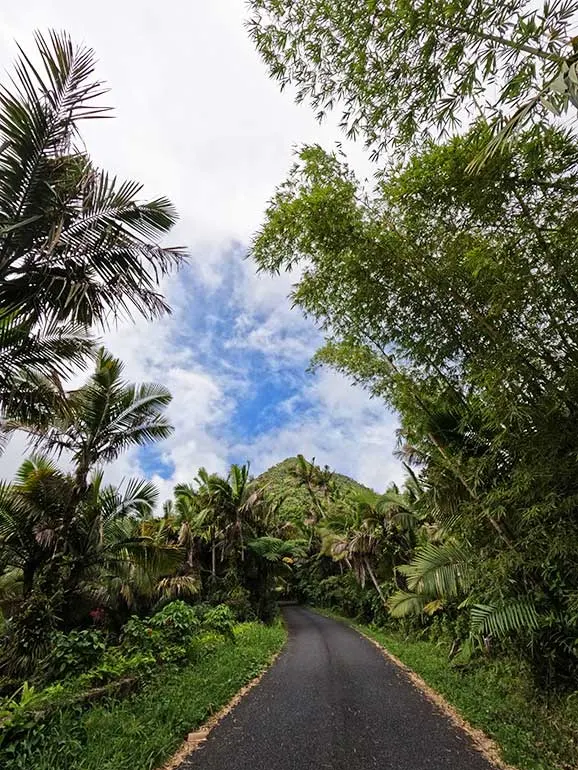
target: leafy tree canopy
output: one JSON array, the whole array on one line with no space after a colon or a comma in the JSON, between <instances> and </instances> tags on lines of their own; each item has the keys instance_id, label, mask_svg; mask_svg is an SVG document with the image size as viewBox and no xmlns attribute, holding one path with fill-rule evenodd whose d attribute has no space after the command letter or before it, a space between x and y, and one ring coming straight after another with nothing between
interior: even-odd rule
<instances>
[{"instance_id":1,"label":"leafy tree canopy","mask_svg":"<svg viewBox=\"0 0 578 770\"><path fill-rule=\"evenodd\" d=\"M576 194L577 143L568 131L536 127L518 135L516 141L473 171L467 166L491 134L482 122L464 136L440 145L429 142L405 164L385 169L372 192L363 188L342 159L317 147L304 148L287 181L277 191L251 252L260 268L271 272L302 267L292 299L323 327L327 341L314 360L335 367L390 403L401 415L400 452L405 461L418 466L430 525L441 527L449 541L442 550L427 550L413 572L400 572L399 593L391 608L400 615L409 607L436 611L453 601L458 587L477 609L471 628L517 633L524 626L531 649L546 648L554 669L575 671L576 587L578 576L575 503L578 487L575 459L578 450L572 426L578 411L577 353ZM342 521L345 531L333 545L365 567L367 536L364 525ZM454 579L453 590L435 593L416 577L429 559L446 590ZM382 538L381 575L386 575L386 539ZM466 587L461 577L475 565L475 579Z\"/></svg>"},{"instance_id":2,"label":"leafy tree canopy","mask_svg":"<svg viewBox=\"0 0 578 770\"><path fill-rule=\"evenodd\" d=\"M348 4L337 0L250 0L249 31L272 76L284 86L294 85L298 101L310 101L320 118L335 107L341 111L341 124L351 138L360 135L378 152L392 142L401 147L468 124L482 116L499 119L505 139L514 128L553 113L558 114L578 104L578 73L576 69L576 42L570 30L578 5L574 0L557 0L541 3L524 0L496 3L485 0L448 0L425 2L366 0Z\"/></svg>"}]
</instances>

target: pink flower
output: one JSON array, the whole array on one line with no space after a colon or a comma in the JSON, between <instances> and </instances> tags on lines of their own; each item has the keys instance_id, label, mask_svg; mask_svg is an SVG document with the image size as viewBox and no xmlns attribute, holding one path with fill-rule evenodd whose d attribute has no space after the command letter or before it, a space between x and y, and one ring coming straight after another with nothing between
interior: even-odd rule
<instances>
[{"instance_id":1,"label":"pink flower","mask_svg":"<svg viewBox=\"0 0 578 770\"><path fill-rule=\"evenodd\" d=\"M89 612L89 615L95 624L103 623L106 617L106 613L104 609L100 607L94 609Z\"/></svg>"}]
</instances>

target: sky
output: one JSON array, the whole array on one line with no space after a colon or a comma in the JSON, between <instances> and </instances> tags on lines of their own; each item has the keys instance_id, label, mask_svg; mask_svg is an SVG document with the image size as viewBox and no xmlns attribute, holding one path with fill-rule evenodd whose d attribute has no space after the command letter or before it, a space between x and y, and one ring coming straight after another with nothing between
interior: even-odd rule
<instances>
[{"instance_id":1,"label":"sky","mask_svg":"<svg viewBox=\"0 0 578 770\"><path fill-rule=\"evenodd\" d=\"M158 483L163 498L169 497L174 483L193 480L199 467L225 474L230 463L250 461L253 474L298 452L381 491L402 477L401 465L393 456L397 419L380 403L333 371L307 372L309 360L322 341L321 333L287 299L294 276L259 276L246 256L251 237L261 224L267 202L287 175L296 146L317 142L329 149L341 140L351 163L363 177L371 171L361 147L345 142L334 124L318 125L309 106L296 106L289 91L281 93L251 45L243 25L247 10L243 0L101 0L95 4L70 0L23 0L5 5L0 14L0 77L4 77L17 53L15 41L31 50L34 30L66 29L74 39L95 49L98 58L97 75L112 89L105 99L114 109L115 120L89 121L82 131L88 149L96 163L123 178L136 179L144 184L143 197L168 196L176 206L181 218L166 244L186 246L191 256L188 266L162 284L174 313L160 321L125 323L103 335L106 346L125 362L125 377L132 381L151 381L167 385L174 396L167 413L175 429L171 438L153 447L131 450L106 470L109 480L116 482L129 476L146 475ZM0 477L11 478L25 450L23 439L16 436L0 459Z\"/></svg>"}]
</instances>

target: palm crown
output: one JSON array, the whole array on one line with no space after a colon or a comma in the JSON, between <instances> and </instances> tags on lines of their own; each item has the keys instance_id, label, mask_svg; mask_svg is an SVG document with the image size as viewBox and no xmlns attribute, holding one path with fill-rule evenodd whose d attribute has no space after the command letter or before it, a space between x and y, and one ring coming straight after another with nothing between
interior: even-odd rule
<instances>
[{"instance_id":1,"label":"palm crown","mask_svg":"<svg viewBox=\"0 0 578 770\"><path fill-rule=\"evenodd\" d=\"M97 353L94 372L82 387L65 394L61 383L54 378L43 383L44 389L48 394L52 388L54 396L50 423L46 426L40 425L35 421L14 420L7 423L5 428L25 430L47 449L70 455L76 469L76 481L81 489L85 488L89 471L96 465L111 462L129 447L167 438L173 430L163 413L171 398L170 393L165 387L148 383L137 385L125 382L122 377L123 363L102 348Z\"/></svg>"},{"instance_id":2,"label":"palm crown","mask_svg":"<svg viewBox=\"0 0 578 770\"><path fill-rule=\"evenodd\" d=\"M158 289L159 278L182 262L183 249L162 247L159 242L177 220L175 209L165 197L142 203L138 198L143 186L133 181L120 181L95 167L82 144L79 132L80 121L104 117L109 110L96 102L106 90L94 77L94 51L74 44L66 34L52 32L46 38L37 33L38 67L22 50L10 86L0 86L0 406L5 411L40 415L36 405L43 400L34 383L36 373L65 375L91 351L90 326L108 324L120 315L155 317L170 310ZM28 403L18 395L32 393Z\"/></svg>"}]
</instances>

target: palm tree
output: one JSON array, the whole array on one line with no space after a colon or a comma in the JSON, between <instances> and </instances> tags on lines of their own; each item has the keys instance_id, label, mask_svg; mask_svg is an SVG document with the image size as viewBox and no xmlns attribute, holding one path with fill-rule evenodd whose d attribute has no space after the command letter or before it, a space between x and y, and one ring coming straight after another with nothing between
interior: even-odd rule
<instances>
[{"instance_id":1,"label":"palm tree","mask_svg":"<svg viewBox=\"0 0 578 770\"><path fill-rule=\"evenodd\" d=\"M245 544L244 529L253 523L254 513L262 497L261 490L251 485L249 475L249 463L240 466L234 463L230 469L228 477L228 488L224 487L224 495L222 499L225 516L228 520L229 540L233 549L237 548L242 562L245 557Z\"/></svg>"},{"instance_id":2,"label":"palm tree","mask_svg":"<svg viewBox=\"0 0 578 770\"><path fill-rule=\"evenodd\" d=\"M152 317L169 309L156 289L157 277L181 261L183 250L158 246L157 239L169 231L176 219L176 213L166 197L140 204L136 197L143 188L136 182L122 182L95 168L79 142L78 122L105 116L109 109L94 104L105 92L101 83L93 79L95 59L92 49L74 45L67 34L51 32L47 39L37 33L36 41L43 68L37 69L22 51L11 87L0 88L0 130L2 137L0 160L0 308L38 317L43 315L90 325L131 309Z\"/></svg>"},{"instance_id":3,"label":"palm tree","mask_svg":"<svg viewBox=\"0 0 578 770\"><path fill-rule=\"evenodd\" d=\"M226 478L213 474L208 474L204 468L200 468L196 481L198 487L196 498L198 507L197 526L204 530L204 537L211 543L211 576L216 577L216 552L220 546L222 562L228 553L230 562L235 562L238 556L241 562L245 560L246 538L245 531L251 528L256 510L262 499L262 491L250 483L249 474L249 466L233 464Z\"/></svg>"},{"instance_id":4,"label":"palm tree","mask_svg":"<svg viewBox=\"0 0 578 770\"><path fill-rule=\"evenodd\" d=\"M198 570L198 560L197 555L199 535L197 527L200 512L198 494L191 484L178 484L174 491L175 499L174 503L167 504L165 508L165 521L168 527L172 515L172 521L171 525L176 534L177 542L186 551L186 564L189 570Z\"/></svg>"},{"instance_id":5,"label":"palm tree","mask_svg":"<svg viewBox=\"0 0 578 770\"><path fill-rule=\"evenodd\" d=\"M126 608L132 604L131 596L157 594L157 598L184 591L185 587L169 580L183 557L178 545L154 538L141 531L142 522L149 516L158 494L150 482L130 481L123 490L105 486L102 480L102 465L115 460L128 446L141 445L167 437L172 430L163 413L171 397L165 388L149 384L133 385L122 380L122 363L102 349L98 353L94 372L83 386L67 393L57 377L43 380L44 389L55 394L51 419L43 424L12 420L6 427L27 430L35 444L59 456L64 453L73 467L71 474L60 470L46 457L34 458L23 465L15 484L3 487L0 496L0 551L3 570L20 570L23 595L30 612L25 613L33 633L45 615L66 621L71 597L88 594L120 598ZM35 611L34 603L39 596L44 603ZM19 655L17 643L12 657ZM46 599L51 600L45 612ZM166 582L157 586L159 578Z\"/></svg>"},{"instance_id":6,"label":"palm tree","mask_svg":"<svg viewBox=\"0 0 578 770\"><path fill-rule=\"evenodd\" d=\"M322 540L321 552L337 561L344 561L353 572L363 588L368 575L383 604L386 600L375 572L375 565L383 555L389 542L388 522L376 508L377 496L373 493L362 491L354 494L348 499L332 506L320 529Z\"/></svg>"},{"instance_id":7,"label":"palm tree","mask_svg":"<svg viewBox=\"0 0 578 770\"><path fill-rule=\"evenodd\" d=\"M453 600L465 598L471 586L471 555L454 542L449 541L442 544L426 543L417 548L408 564L401 565L396 570L406 578L406 589L397 590L390 599L389 606L392 616L397 617L420 613L431 614L441 609Z\"/></svg>"},{"instance_id":8,"label":"palm tree","mask_svg":"<svg viewBox=\"0 0 578 770\"><path fill-rule=\"evenodd\" d=\"M181 484L175 488L175 501L167 509L167 515L173 519L170 525L173 532L178 528L178 542L187 554L188 570L200 577L200 566L209 546L211 582L206 593L213 599L218 594L224 598L238 588L247 596L258 616L265 618L270 617L273 582L278 575L289 570L295 558L303 554L302 541L286 538L285 524L279 519L279 501L270 502L265 498L264 491L250 479L248 464L240 465L233 464L226 477L208 473L204 468L200 469L193 485ZM217 564L217 555L220 551L220 569Z\"/></svg>"},{"instance_id":9,"label":"palm tree","mask_svg":"<svg viewBox=\"0 0 578 770\"><path fill-rule=\"evenodd\" d=\"M16 415L24 420L46 425L60 395L46 385L54 375L67 376L84 363L87 356L94 352L93 341L89 332L75 324L50 321L37 325L30 319L26 320L22 314L5 313L0 309L0 415Z\"/></svg>"},{"instance_id":10,"label":"palm tree","mask_svg":"<svg viewBox=\"0 0 578 770\"><path fill-rule=\"evenodd\" d=\"M4 578L4 598L18 611L13 618L12 645L6 653L6 666L26 669L41 655L48 641L48 634L38 636L38 626L70 626L96 605L113 611L134 608L139 597L157 593L160 597L165 589L158 581L168 571L173 570L181 561L180 550L140 534L138 522L150 515L158 496L156 488L148 481L133 479L120 488L104 485L101 471L93 473L84 495L71 514L70 505L76 500L74 476L61 471L48 458L37 456L24 462L19 470L14 484L3 486L0 492L0 545ZM39 596L50 609L50 616L36 614ZM26 648L32 657L22 656Z\"/></svg>"},{"instance_id":11,"label":"palm tree","mask_svg":"<svg viewBox=\"0 0 578 770\"><path fill-rule=\"evenodd\" d=\"M312 458L311 462L307 461L303 455L297 454L297 462L293 470L293 474L296 478L299 485L306 488L311 502L311 506L310 511L312 524L316 524L325 514L326 507L335 491L334 475L327 465L322 469L315 464L315 458Z\"/></svg>"},{"instance_id":12,"label":"palm tree","mask_svg":"<svg viewBox=\"0 0 578 770\"><path fill-rule=\"evenodd\" d=\"M141 522L140 533L152 538L153 542L178 548L182 556L182 560L178 567L162 577L153 588L160 601L181 598L191 598L198 594L201 588L200 559L200 536L196 529L198 513L194 490L190 485L182 484L175 487L175 500L164 502L162 519L150 518Z\"/></svg>"},{"instance_id":13,"label":"palm tree","mask_svg":"<svg viewBox=\"0 0 578 770\"><path fill-rule=\"evenodd\" d=\"M5 572L9 572L21 585L21 592L25 599L32 591L37 573L53 555L60 521L71 491L69 480L48 458L37 456L25 461L20 467L13 485L3 484L0 490L0 539L2 563Z\"/></svg>"},{"instance_id":14,"label":"palm tree","mask_svg":"<svg viewBox=\"0 0 578 770\"><path fill-rule=\"evenodd\" d=\"M105 117L109 111L97 102L106 90L94 77L95 54L90 48L74 45L66 33L51 32L47 37L35 35L40 64L36 67L22 50L9 85L0 86L0 364L0 408L16 411L22 379L27 380L31 370L62 375L91 349L86 330L94 324L108 324L120 314L140 313L151 318L169 310L157 287L159 277L179 265L185 255L181 249L161 247L158 240L170 230L176 220L175 210L165 197L146 202L137 200L142 188L137 182L122 182L95 167L82 144L78 125L84 120Z\"/></svg>"},{"instance_id":15,"label":"palm tree","mask_svg":"<svg viewBox=\"0 0 578 770\"><path fill-rule=\"evenodd\" d=\"M211 557L211 578L215 580L217 571L216 560L217 548L220 543L223 552L224 545L224 531L225 525L220 504L219 495L224 480L215 474L209 474L205 468L201 467L195 479L196 490L184 485L177 486L175 493L177 498L189 497L189 504L194 497L196 512L191 519L191 533L196 532L202 541L209 543Z\"/></svg>"},{"instance_id":16,"label":"palm tree","mask_svg":"<svg viewBox=\"0 0 578 770\"><path fill-rule=\"evenodd\" d=\"M68 592L82 592L97 572L100 580L100 570L104 569L110 575L119 564L132 563L137 559L140 567L156 572L159 566L158 558L162 551L178 552L174 549L159 548L153 537L140 533L139 523L149 515L156 503L158 492L152 483L137 479L130 480L121 487L104 485L102 471L92 475L84 497L71 516L69 508L75 497L75 478L55 466L51 460L42 456L35 456L20 465L14 484L3 486L0 491L0 543L4 570L18 571L22 584L22 592L24 599L33 591L41 572L45 587L51 582Z\"/></svg>"},{"instance_id":17,"label":"palm tree","mask_svg":"<svg viewBox=\"0 0 578 770\"><path fill-rule=\"evenodd\" d=\"M397 495L391 491L382 497L378 506L383 512L387 510L412 533L418 525L420 538L404 564L396 567L396 572L404 579L404 587L394 592L387 603L392 617L403 617L411 615L431 615L440 611L468 610L470 617L470 638L462 647L470 652L476 646L487 646L491 636L502 637L521 630L532 633L538 629L540 616L535 602L524 585L524 596L516 595L516 582L511 580L510 587L513 595L506 596L501 592L492 597L485 594L482 605L477 590L476 571L484 560L482 556L488 534L488 527L484 525L474 548L466 535L465 520L478 521L485 525L489 518L487 512L474 510L464 505L464 488L462 482L445 465L440 466L438 454L427 460L426 480L417 477L407 465L409 475L404 494ZM509 523L507 519L499 524L497 545L511 547L505 526ZM458 650L463 640L455 639L451 652Z\"/></svg>"},{"instance_id":18,"label":"palm tree","mask_svg":"<svg viewBox=\"0 0 578 770\"><path fill-rule=\"evenodd\" d=\"M75 488L77 497L82 497L87 488L89 472L96 466L114 461L120 454L131 446L140 446L167 438L173 430L163 413L172 397L166 387L150 384L128 384L122 379L123 364L102 348L97 353L94 371L86 384L74 391L65 392L62 383L56 378L44 382L45 391L54 393L54 402L49 424L39 425L35 421L13 420L6 423L6 430L22 430L27 432L35 443L58 455L65 453L73 463L75 470Z\"/></svg>"}]
</instances>

